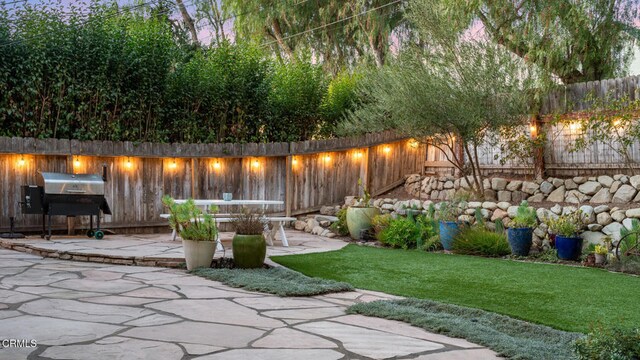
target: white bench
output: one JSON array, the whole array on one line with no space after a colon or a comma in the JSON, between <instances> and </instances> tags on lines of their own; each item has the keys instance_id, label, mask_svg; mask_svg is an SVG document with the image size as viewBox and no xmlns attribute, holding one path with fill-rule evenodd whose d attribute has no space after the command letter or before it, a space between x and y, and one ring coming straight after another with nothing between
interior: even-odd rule
<instances>
[{"instance_id":1,"label":"white bench","mask_svg":"<svg viewBox=\"0 0 640 360\"><path fill-rule=\"evenodd\" d=\"M265 226L265 238L269 246L273 246L273 241L277 233L279 233L283 246L288 247L288 242L284 228L284 223L297 220L296 218L283 216L266 216L262 218L273 225L271 229ZM219 216L213 216L213 217L217 224L224 223L229 223L235 221L235 218L227 216L231 214L216 214ZM160 217L166 219L170 218L170 214L161 214ZM218 250L222 250L221 242L217 239L217 246ZM175 240L177 235L175 228L172 233L173 240ZM190 220L194 221L195 219Z\"/></svg>"}]
</instances>

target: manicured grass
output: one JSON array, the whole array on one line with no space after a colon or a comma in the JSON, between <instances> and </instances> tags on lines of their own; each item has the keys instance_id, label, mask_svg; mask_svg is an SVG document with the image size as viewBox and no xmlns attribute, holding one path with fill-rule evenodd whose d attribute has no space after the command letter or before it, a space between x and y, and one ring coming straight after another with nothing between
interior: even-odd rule
<instances>
[{"instance_id":1,"label":"manicured grass","mask_svg":"<svg viewBox=\"0 0 640 360\"><path fill-rule=\"evenodd\" d=\"M311 296L315 295L354 290L350 284L316 278L312 278L290 270L282 268L256 269L226 269L202 268L191 271L191 273L208 279L222 282L230 286L240 288L251 291L256 291L274 294L282 297L291 296Z\"/></svg>"},{"instance_id":2,"label":"manicured grass","mask_svg":"<svg viewBox=\"0 0 640 360\"><path fill-rule=\"evenodd\" d=\"M559 265L521 262L468 256L386 249L350 245L341 250L315 254L272 257L274 261L310 276L348 282L356 287L409 297L428 299L486 310L568 331L587 333L592 323L599 321L606 324L629 327L640 323L640 278L633 276L596 269Z\"/></svg>"}]
</instances>

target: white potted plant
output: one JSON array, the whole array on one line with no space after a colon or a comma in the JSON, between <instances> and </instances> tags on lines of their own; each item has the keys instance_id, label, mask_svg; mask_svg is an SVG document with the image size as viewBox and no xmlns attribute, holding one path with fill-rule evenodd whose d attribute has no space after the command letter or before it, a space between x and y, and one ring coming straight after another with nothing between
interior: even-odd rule
<instances>
[{"instance_id":1,"label":"white potted plant","mask_svg":"<svg viewBox=\"0 0 640 360\"><path fill-rule=\"evenodd\" d=\"M188 271L201 267L210 267L216 248L216 242L218 231L215 221L211 215L204 212L194 204L193 198L188 200L182 204L176 204L174 200L169 196L165 196L162 200L164 204L169 210L170 215L169 220L170 226L178 233L182 240L185 259Z\"/></svg>"}]
</instances>

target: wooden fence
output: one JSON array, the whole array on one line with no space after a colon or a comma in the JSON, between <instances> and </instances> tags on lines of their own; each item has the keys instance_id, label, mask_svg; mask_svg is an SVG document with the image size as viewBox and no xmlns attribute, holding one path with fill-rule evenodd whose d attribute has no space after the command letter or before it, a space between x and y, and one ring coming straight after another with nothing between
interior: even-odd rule
<instances>
[{"instance_id":1,"label":"wooden fence","mask_svg":"<svg viewBox=\"0 0 640 360\"><path fill-rule=\"evenodd\" d=\"M544 148L544 165L547 176L569 177L573 176L621 173L629 173L623 158L607 144L595 143L582 151L569 151L578 137L579 127L574 124L550 124L543 119L542 124L545 128L547 136ZM632 76L624 78L613 79L568 85L551 93L542 100L541 115L566 114L589 110L590 99L597 99L604 103L612 99L628 99L632 101L640 99L640 76ZM480 166L485 174L500 174L524 176L533 175L534 166L520 160L512 160L502 164L501 159L503 155L500 150L500 143L496 144L492 142L479 147ZM453 167L447 163L443 153L431 147L427 149L426 171L441 174L453 174ZM640 140L632 145L630 150L633 160L640 166ZM530 136L529 127L522 127L522 134Z\"/></svg>"},{"instance_id":2,"label":"wooden fence","mask_svg":"<svg viewBox=\"0 0 640 360\"><path fill-rule=\"evenodd\" d=\"M317 211L321 206L342 203L345 196L358 194L357 180L362 177L372 193L380 194L402 183L406 174L420 171L424 163L425 146L388 132L357 137L292 143L248 144L165 144L62 140L52 139L0 138L0 230L7 231L10 216L15 216L17 228L21 231L35 230L42 226L41 217L36 215L22 215L19 208L20 185L35 184L37 171L46 171L76 173L100 173L103 163L107 166L109 175L106 187L106 196L114 215L103 217L106 228L124 228L128 231L167 224L158 217L164 212L160 197L166 194L179 198L221 198L221 192L232 192L235 199L264 199L285 201L285 206L272 206L267 211L294 215ZM63 217L54 217L56 229L67 228L67 220ZM76 224L80 229L88 223L86 216L78 219Z\"/></svg>"}]
</instances>

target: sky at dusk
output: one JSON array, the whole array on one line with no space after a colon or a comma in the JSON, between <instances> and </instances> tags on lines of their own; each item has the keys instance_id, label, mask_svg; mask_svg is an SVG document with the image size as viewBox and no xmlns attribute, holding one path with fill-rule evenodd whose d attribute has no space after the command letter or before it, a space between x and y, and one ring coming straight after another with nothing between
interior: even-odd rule
<instances>
[{"instance_id":1,"label":"sky at dusk","mask_svg":"<svg viewBox=\"0 0 640 360\"><path fill-rule=\"evenodd\" d=\"M629 75L640 75L640 44L636 44L634 51L634 56L629 69ZM202 23L201 24L197 24L199 29L198 32L198 38L203 43L209 43L214 36L215 36L209 27ZM115 0L121 5L135 5L151 3L155 2L157 0ZM53 0L67 7L73 4L77 5L83 3L87 3L88 0ZM229 36L232 41L233 39L233 19L229 19L225 24L225 31ZM194 4L194 0L182 0L192 15L195 11ZM24 0L27 2L34 5L42 3L42 0ZM176 11L172 16L174 18L180 18L180 14ZM636 26L640 28L640 18L636 22ZM18 3L12 6L20 6L22 3ZM11 2L16 0L5 0L3 1ZM223 0L215 0L219 3Z\"/></svg>"}]
</instances>

